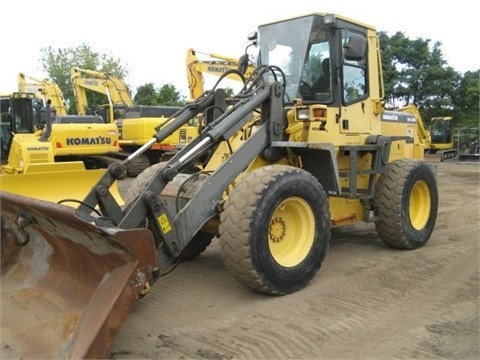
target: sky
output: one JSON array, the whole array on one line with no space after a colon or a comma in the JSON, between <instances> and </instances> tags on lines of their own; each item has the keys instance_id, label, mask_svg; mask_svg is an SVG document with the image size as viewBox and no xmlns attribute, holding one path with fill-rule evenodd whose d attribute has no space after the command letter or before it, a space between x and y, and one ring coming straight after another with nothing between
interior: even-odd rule
<instances>
[{"instance_id":1,"label":"sky","mask_svg":"<svg viewBox=\"0 0 480 360\"><path fill-rule=\"evenodd\" d=\"M329 12L343 15L373 26L379 31L384 31L391 35L399 31L411 39L430 39L432 43L440 42L444 60L458 72L474 71L480 69L476 46L480 28L475 2L470 0L442 2L415 0L403 0L396 2L377 0L295 0L291 2L276 0L242 0L238 1L214 0L205 1L185 0L138 0L132 1L116 0L83 0L76 2L53 0L34 1L25 0L2 2L0 25L2 37L2 49L0 57L0 93L9 93L17 90L17 76L19 71L36 78L46 78L46 74L41 71L41 49L50 46L55 49L75 48L83 43L88 44L93 51L118 59L130 71L125 80L135 94L137 87L151 82L157 87L172 83L182 94L187 95L186 56L189 47L204 53L217 53L233 57L242 55L248 42L247 35L263 23L315 12Z\"/></svg>"}]
</instances>

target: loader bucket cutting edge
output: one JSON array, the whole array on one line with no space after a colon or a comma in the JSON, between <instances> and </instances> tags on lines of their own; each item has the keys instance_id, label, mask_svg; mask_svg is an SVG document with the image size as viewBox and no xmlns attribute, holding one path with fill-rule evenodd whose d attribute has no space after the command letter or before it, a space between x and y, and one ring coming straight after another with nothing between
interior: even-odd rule
<instances>
[{"instance_id":1,"label":"loader bucket cutting edge","mask_svg":"<svg viewBox=\"0 0 480 360\"><path fill-rule=\"evenodd\" d=\"M1 322L2 334L1 341L2 355L8 358L53 358L57 359L104 358L116 335L135 302L153 279L156 269L156 251L152 234L148 229L121 230L117 228L108 229L109 234L75 216L75 209L65 206L0 191L1 217Z\"/></svg>"},{"instance_id":2,"label":"loader bucket cutting edge","mask_svg":"<svg viewBox=\"0 0 480 360\"><path fill-rule=\"evenodd\" d=\"M105 168L95 170L71 171L58 171L18 174L0 174L0 190L45 201L56 202L67 199L83 200L105 172ZM124 205L124 201L119 191L117 181L110 188L110 192L120 206ZM78 202L67 202L64 204L77 208Z\"/></svg>"}]
</instances>

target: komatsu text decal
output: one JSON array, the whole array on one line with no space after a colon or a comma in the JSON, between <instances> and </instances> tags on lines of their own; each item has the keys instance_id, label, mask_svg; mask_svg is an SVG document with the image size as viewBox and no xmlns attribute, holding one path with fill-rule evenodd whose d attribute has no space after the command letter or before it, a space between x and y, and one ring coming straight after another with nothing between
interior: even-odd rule
<instances>
[{"instance_id":1,"label":"komatsu text decal","mask_svg":"<svg viewBox=\"0 0 480 360\"><path fill-rule=\"evenodd\" d=\"M416 119L414 115L413 114L397 111L389 111L387 110L382 114L381 119L383 121L393 122L406 123L416 123Z\"/></svg>"},{"instance_id":2,"label":"komatsu text decal","mask_svg":"<svg viewBox=\"0 0 480 360\"><path fill-rule=\"evenodd\" d=\"M66 140L66 144L67 146L80 145L100 145L111 144L113 140L109 137L103 137L99 136L97 137L87 137L79 138L81 137L71 138L67 138Z\"/></svg>"},{"instance_id":3,"label":"komatsu text decal","mask_svg":"<svg viewBox=\"0 0 480 360\"><path fill-rule=\"evenodd\" d=\"M85 85L97 86L99 85L99 81L90 79L86 79L84 82Z\"/></svg>"},{"instance_id":4,"label":"komatsu text decal","mask_svg":"<svg viewBox=\"0 0 480 360\"><path fill-rule=\"evenodd\" d=\"M29 146L28 148L27 146L27 151L48 151L49 149L49 147L47 146Z\"/></svg>"},{"instance_id":5,"label":"komatsu text decal","mask_svg":"<svg viewBox=\"0 0 480 360\"><path fill-rule=\"evenodd\" d=\"M211 65L210 64L207 68L207 71L217 73L224 73L230 70L232 70L231 69L225 66Z\"/></svg>"}]
</instances>

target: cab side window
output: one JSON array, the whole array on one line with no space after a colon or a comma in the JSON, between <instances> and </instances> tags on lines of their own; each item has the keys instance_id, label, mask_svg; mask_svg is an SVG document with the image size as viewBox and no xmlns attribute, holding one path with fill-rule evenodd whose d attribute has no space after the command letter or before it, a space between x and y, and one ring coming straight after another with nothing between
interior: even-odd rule
<instances>
[{"instance_id":1,"label":"cab side window","mask_svg":"<svg viewBox=\"0 0 480 360\"><path fill-rule=\"evenodd\" d=\"M342 36L342 43L344 44L345 52L344 60L342 69L343 79L343 90L344 88L343 99L344 103L350 103L361 99L365 99L368 95L367 79L366 38L362 35L349 32L344 32ZM354 56L349 55L354 53ZM363 45L365 48L361 49ZM352 51L349 47L353 49Z\"/></svg>"},{"instance_id":2,"label":"cab side window","mask_svg":"<svg viewBox=\"0 0 480 360\"><path fill-rule=\"evenodd\" d=\"M330 53L330 46L329 41L325 40L311 44L308 55L307 62L304 67L304 73L302 74L302 78L310 87L309 92L309 96L304 98L308 100L325 101L331 100L332 93L331 88L331 76Z\"/></svg>"}]
</instances>

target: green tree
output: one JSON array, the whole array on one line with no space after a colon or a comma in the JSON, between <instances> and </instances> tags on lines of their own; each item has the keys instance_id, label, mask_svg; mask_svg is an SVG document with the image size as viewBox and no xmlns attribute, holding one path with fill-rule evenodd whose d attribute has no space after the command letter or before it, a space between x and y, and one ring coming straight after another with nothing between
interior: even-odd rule
<instances>
[{"instance_id":1,"label":"green tree","mask_svg":"<svg viewBox=\"0 0 480 360\"><path fill-rule=\"evenodd\" d=\"M471 128L480 128L480 70L474 71L467 71L459 81L458 87L453 98L454 110L454 124L456 127Z\"/></svg>"},{"instance_id":2,"label":"green tree","mask_svg":"<svg viewBox=\"0 0 480 360\"><path fill-rule=\"evenodd\" d=\"M136 104L143 105L158 105L158 96L157 91L153 83L148 83L141 86L139 86L133 100Z\"/></svg>"},{"instance_id":3,"label":"green tree","mask_svg":"<svg viewBox=\"0 0 480 360\"><path fill-rule=\"evenodd\" d=\"M453 114L453 98L461 76L444 60L440 42L431 43L430 39L418 38L412 41L401 32L396 33L390 37L384 32L380 32L379 35L382 54L382 60L386 97L386 108L393 108L413 103L418 106L425 121L434 116L445 116Z\"/></svg>"},{"instance_id":4,"label":"green tree","mask_svg":"<svg viewBox=\"0 0 480 360\"><path fill-rule=\"evenodd\" d=\"M89 45L84 43L76 47L64 48L56 49L50 46L41 49L41 58L42 68L48 75L49 79L58 85L62 91L68 105L70 113L76 112L74 95L70 79L70 68L75 67L109 73L121 79L123 79L129 72L128 68L122 64L121 60L112 56L93 51ZM89 92L89 104L96 105L101 104L106 102L104 94Z\"/></svg>"},{"instance_id":5,"label":"green tree","mask_svg":"<svg viewBox=\"0 0 480 360\"><path fill-rule=\"evenodd\" d=\"M158 103L162 105L171 106L183 106L185 103L185 96L181 95L181 93L177 90L175 86L171 84L164 84L158 91Z\"/></svg>"},{"instance_id":6,"label":"green tree","mask_svg":"<svg viewBox=\"0 0 480 360\"><path fill-rule=\"evenodd\" d=\"M176 106L182 106L186 103L185 97L181 95L174 85L170 84L166 84L159 88L156 88L153 83L147 83L137 88L137 91L134 97L134 103L141 105L153 105Z\"/></svg>"}]
</instances>

